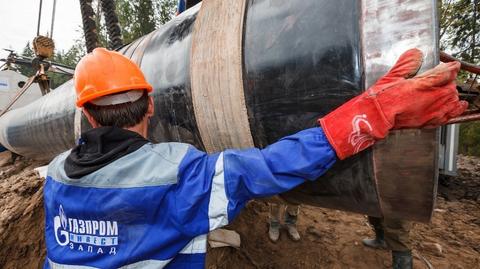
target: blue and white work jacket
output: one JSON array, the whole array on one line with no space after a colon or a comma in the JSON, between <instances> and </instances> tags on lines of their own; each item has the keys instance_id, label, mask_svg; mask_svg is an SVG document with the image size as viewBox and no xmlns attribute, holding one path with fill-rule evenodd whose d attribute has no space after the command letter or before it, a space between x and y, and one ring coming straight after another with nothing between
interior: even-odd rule
<instances>
[{"instance_id":1,"label":"blue and white work jacket","mask_svg":"<svg viewBox=\"0 0 480 269\"><path fill-rule=\"evenodd\" d=\"M64 163L69 152L62 153L49 164L44 192L46 215L46 236L47 256L44 268L204 268L208 232L226 225L236 217L247 201L253 198L271 196L291 189L307 180L315 180L329 169L337 159L321 128L312 128L284 138L264 149L228 150L215 154L207 154L187 144L177 143L145 144L137 150L92 173L77 179L70 178L65 174Z\"/></svg>"}]
</instances>

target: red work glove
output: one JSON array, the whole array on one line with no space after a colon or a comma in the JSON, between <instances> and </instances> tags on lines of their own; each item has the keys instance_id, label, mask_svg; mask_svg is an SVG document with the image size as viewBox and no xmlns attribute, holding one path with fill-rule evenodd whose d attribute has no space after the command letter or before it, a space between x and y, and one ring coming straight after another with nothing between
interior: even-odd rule
<instances>
[{"instance_id":1,"label":"red work glove","mask_svg":"<svg viewBox=\"0 0 480 269\"><path fill-rule=\"evenodd\" d=\"M446 123L449 119L461 115L466 109L469 103L459 100L456 89L455 80L461 64L457 62L442 64L419 75L414 76L422 64L423 55L419 49L411 49L401 55L398 61L390 71L370 88L362 94L354 98L319 120L320 124L330 143L340 159L344 159L359 152L372 145L378 140L385 138L391 129L415 128L434 128Z\"/></svg>"}]
</instances>

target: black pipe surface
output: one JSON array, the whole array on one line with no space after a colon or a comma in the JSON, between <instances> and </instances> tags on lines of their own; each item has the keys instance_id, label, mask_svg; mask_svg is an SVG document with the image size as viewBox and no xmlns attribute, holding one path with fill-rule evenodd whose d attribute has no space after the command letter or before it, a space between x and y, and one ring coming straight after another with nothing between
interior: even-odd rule
<instances>
[{"instance_id":1,"label":"black pipe surface","mask_svg":"<svg viewBox=\"0 0 480 269\"><path fill-rule=\"evenodd\" d=\"M312 0L293 1L248 0L246 7L243 34L243 76L245 104L251 132L255 146L264 147L282 137L316 125L316 120L354 96L362 92L365 84L365 72L362 51L363 41L361 35L362 4L358 1L352 0L326 1ZM190 64L193 32L200 5L196 5L152 33L139 39L124 47L119 51L138 63L154 89L155 115L150 122L149 137L153 142L179 141L192 144L200 149L205 149L195 115L190 82ZM16 153L38 159L50 160L56 155L74 146L78 131L90 128L74 105L75 95L71 80L51 93L24 108L13 110L0 119L0 143ZM314 182L309 182L282 196L287 200L318 206L341 209L376 216L384 215L375 178L372 150L367 150L358 155L338 163L325 176ZM417 211L408 209L409 219L428 220L432 209L427 207ZM434 193L423 195L422 199L429 201L433 200ZM403 216L400 208L393 216ZM427 143L433 143L428 136L424 136ZM408 194L396 193L399 197ZM425 172L432 167L424 167Z\"/></svg>"}]
</instances>

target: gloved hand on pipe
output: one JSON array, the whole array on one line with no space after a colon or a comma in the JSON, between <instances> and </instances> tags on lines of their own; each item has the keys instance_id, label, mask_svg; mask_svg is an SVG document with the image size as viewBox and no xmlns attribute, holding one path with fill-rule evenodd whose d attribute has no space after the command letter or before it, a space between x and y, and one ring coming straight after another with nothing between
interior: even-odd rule
<instances>
[{"instance_id":1,"label":"gloved hand on pipe","mask_svg":"<svg viewBox=\"0 0 480 269\"><path fill-rule=\"evenodd\" d=\"M385 138L391 129L418 128L434 128L446 123L449 119L460 115L466 110L468 103L464 101L459 101L455 80L461 64L457 62L443 63L419 75L415 75L422 65L423 53L417 49L411 49L402 54L393 68L370 88L362 94L354 98L319 120L324 132L340 159L344 159L359 152L372 145L378 140Z\"/></svg>"}]
</instances>

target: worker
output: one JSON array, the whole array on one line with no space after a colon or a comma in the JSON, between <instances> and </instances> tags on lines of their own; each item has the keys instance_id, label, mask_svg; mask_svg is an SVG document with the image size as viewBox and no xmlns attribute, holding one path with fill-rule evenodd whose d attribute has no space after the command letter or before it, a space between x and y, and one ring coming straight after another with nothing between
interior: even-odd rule
<instances>
[{"instance_id":1,"label":"worker","mask_svg":"<svg viewBox=\"0 0 480 269\"><path fill-rule=\"evenodd\" d=\"M205 268L206 233L231 223L250 199L270 196L289 190L308 180L319 179L338 159L343 160L371 146L377 141L385 138L391 129L428 127L432 128L446 123L449 119L463 113L468 103L459 101L454 82L461 64L454 62L440 65L419 76L414 76L422 62L423 55L418 49L407 50L389 72L366 91L319 119L319 125L285 137L263 149L254 148L207 154L185 143L165 143L155 144L147 141L149 120L154 114L153 98L147 94L153 90L136 64L120 54L100 47L82 58L76 68L74 76L76 102L93 128L82 133L78 146L57 156L48 166L44 194L47 254L44 268Z\"/></svg>"},{"instance_id":2,"label":"worker","mask_svg":"<svg viewBox=\"0 0 480 269\"><path fill-rule=\"evenodd\" d=\"M177 5L177 9L176 14L177 16L184 12L186 9L186 0L178 0Z\"/></svg>"},{"instance_id":3,"label":"worker","mask_svg":"<svg viewBox=\"0 0 480 269\"><path fill-rule=\"evenodd\" d=\"M377 249L387 249L391 251L392 259L392 265L393 269L409 269L413 268L412 250L410 240L410 231L412 223L405 220L386 218L381 218L368 216L368 221L373 228L376 237L372 239L363 239L362 242L365 246Z\"/></svg>"},{"instance_id":4,"label":"worker","mask_svg":"<svg viewBox=\"0 0 480 269\"><path fill-rule=\"evenodd\" d=\"M282 214L283 213L285 227L288 235L291 240L296 241L300 241L300 235L297 229L297 222L299 211L299 205L295 205L287 203L281 201L269 202L270 213L269 216L269 230L268 235L270 240L274 243L278 241L280 237L280 230L281 226Z\"/></svg>"}]
</instances>

